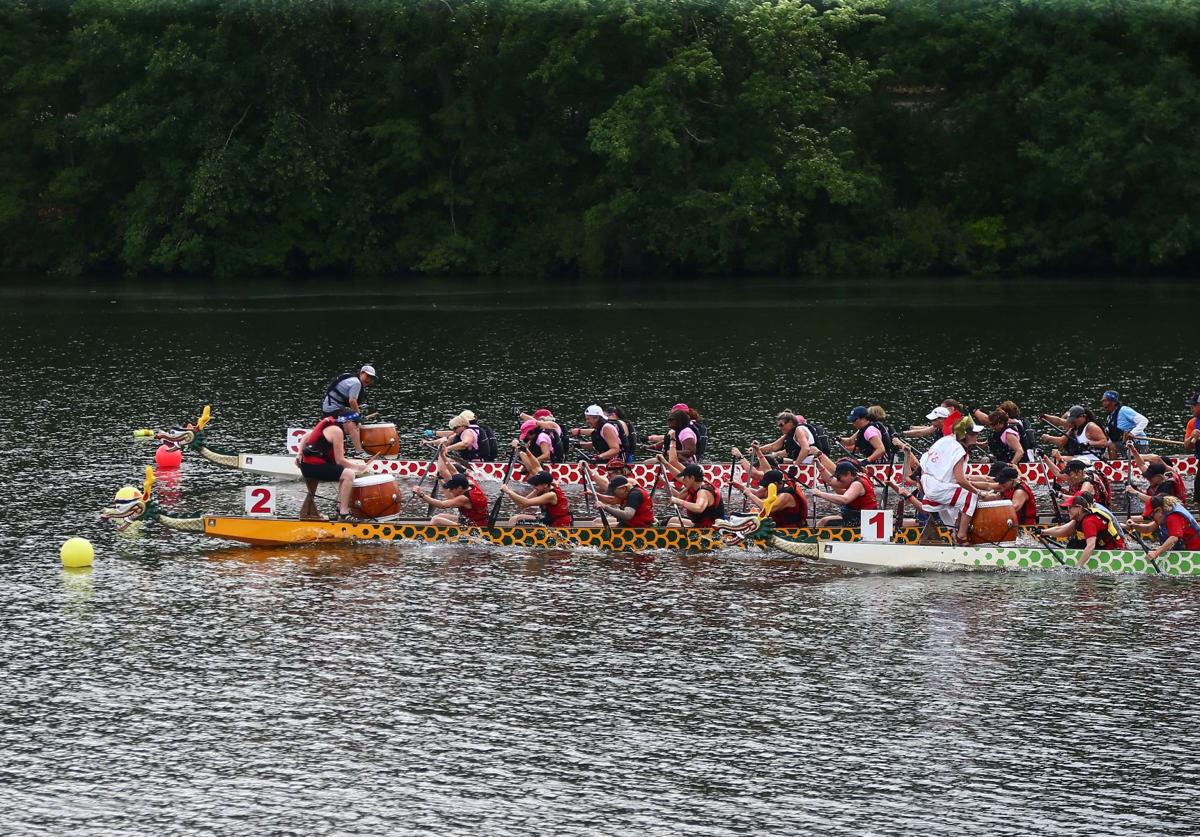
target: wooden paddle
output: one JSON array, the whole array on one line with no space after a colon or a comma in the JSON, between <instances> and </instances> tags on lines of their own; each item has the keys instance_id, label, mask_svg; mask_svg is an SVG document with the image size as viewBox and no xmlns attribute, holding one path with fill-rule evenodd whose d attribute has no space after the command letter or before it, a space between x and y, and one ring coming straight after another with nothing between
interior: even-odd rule
<instances>
[{"instance_id":1,"label":"wooden paddle","mask_svg":"<svg viewBox=\"0 0 1200 837\"><path fill-rule=\"evenodd\" d=\"M596 503L599 503L598 495L590 474L588 463L581 459L579 466L584 477L585 488L591 491L593 499ZM606 531L612 530L607 516L603 509L598 509L599 515ZM652 495L650 500L652 503Z\"/></svg>"},{"instance_id":2,"label":"wooden paddle","mask_svg":"<svg viewBox=\"0 0 1200 837\"><path fill-rule=\"evenodd\" d=\"M661 462L658 463L663 477L667 495L668 506L674 509L674 514L667 517L668 522L672 516L677 517L682 528L683 526L683 518L678 506L672 503L673 494L670 487L671 483L671 479L665 465Z\"/></svg>"},{"instance_id":3,"label":"wooden paddle","mask_svg":"<svg viewBox=\"0 0 1200 837\"><path fill-rule=\"evenodd\" d=\"M1186 447L1187 443L1186 441L1168 439L1148 436L1139 436L1134 438L1135 441L1140 441L1142 440L1174 445L1184 447Z\"/></svg>"}]
</instances>

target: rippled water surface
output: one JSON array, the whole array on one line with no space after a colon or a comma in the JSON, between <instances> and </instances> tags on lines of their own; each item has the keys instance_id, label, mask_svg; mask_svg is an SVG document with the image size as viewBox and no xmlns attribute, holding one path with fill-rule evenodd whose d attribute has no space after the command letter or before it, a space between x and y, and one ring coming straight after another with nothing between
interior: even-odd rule
<instances>
[{"instance_id":1,"label":"rippled water surface","mask_svg":"<svg viewBox=\"0 0 1200 837\"><path fill-rule=\"evenodd\" d=\"M903 425L949 394L988 406L1008 396L1034 410L1061 409L1115 385L1167 435L1178 436L1197 377L1191 332L1161 328L1147 340L1145 312L1123 306L1114 288L1089 284L736 285L530 286L499 292L481 283L365 285L332 280L318 285L266 287L267 296L212 286L106 288L96 293L8 293L0 317L0 364L10 401L0 413L0 458L7 511L0 544L0 833L951 834L1192 834L1197 801L1200 595L1195 581L1046 574L867 576L748 555L640 556L373 544L269 550L227 545L147 528L140 538L119 538L94 519L117 486L135 480L151 451L132 442L130 428L177 423L214 404L214 441L249 451L278 452L285 427L310 416L329 375L369 358L383 375L372 401L408 433L468 406L503 429L513 407L547 404L567 416L594 400L619 399L650 422L681 397L705 412L721 445L766 437L775 411L792 405L836 428L854 403L883 403ZM177 510L237 511L249 477L189 459L178 477L163 476L162 501ZM98 551L92 572L63 572L56 549L71 534L90 537ZM1172 285L1143 284L1144 305L1195 305Z\"/></svg>"}]
</instances>

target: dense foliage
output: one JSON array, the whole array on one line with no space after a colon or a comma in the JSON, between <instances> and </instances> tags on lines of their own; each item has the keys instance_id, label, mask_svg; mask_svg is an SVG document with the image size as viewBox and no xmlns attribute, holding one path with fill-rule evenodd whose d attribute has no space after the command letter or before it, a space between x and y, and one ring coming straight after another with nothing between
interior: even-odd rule
<instances>
[{"instance_id":1,"label":"dense foliage","mask_svg":"<svg viewBox=\"0 0 1200 837\"><path fill-rule=\"evenodd\" d=\"M25 271L239 274L257 272L692 272L1192 270L1200 263L1200 153L1200 3L1189 0L897 0L658 0L79 0L73 3L0 0L0 267Z\"/></svg>"}]
</instances>

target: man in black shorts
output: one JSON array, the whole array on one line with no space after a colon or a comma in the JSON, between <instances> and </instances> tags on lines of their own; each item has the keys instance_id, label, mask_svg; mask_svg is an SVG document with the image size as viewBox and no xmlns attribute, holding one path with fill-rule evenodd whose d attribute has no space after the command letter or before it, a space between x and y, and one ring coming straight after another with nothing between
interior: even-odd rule
<instances>
[{"instance_id":1,"label":"man in black shorts","mask_svg":"<svg viewBox=\"0 0 1200 837\"><path fill-rule=\"evenodd\" d=\"M342 417L326 416L301 440L301 450L295 462L306 481L308 493L301 509L301 517L313 518L318 517L315 506L315 493L320 482L338 482L338 520L350 517L350 506L354 477L368 470L366 462L350 462L344 456L344 435L341 425L343 421Z\"/></svg>"}]
</instances>

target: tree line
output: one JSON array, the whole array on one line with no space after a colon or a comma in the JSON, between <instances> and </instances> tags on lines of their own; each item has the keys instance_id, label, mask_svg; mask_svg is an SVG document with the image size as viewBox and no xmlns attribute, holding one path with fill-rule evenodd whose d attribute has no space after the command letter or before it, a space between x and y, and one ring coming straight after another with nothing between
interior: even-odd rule
<instances>
[{"instance_id":1,"label":"tree line","mask_svg":"<svg viewBox=\"0 0 1200 837\"><path fill-rule=\"evenodd\" d=\"M987 272L1187 272L1200 265L1200 82L1200 4L1194 0L657 0L80 0L73 2L7 1L0 10L0 269L65 274L455 273L564 275Z\"/></svg>"}]
</instances>

